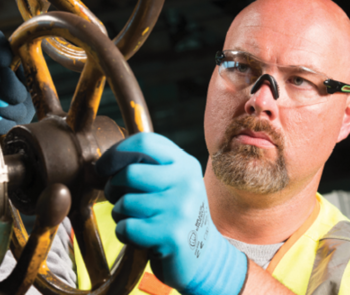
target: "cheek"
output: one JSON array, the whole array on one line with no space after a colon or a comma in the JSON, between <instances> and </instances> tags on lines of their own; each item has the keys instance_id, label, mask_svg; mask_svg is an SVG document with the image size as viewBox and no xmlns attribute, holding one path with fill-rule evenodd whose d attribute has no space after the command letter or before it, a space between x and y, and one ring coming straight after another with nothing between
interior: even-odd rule
<instances>
[{"instance_id":1,"label":"cheek","mask_svg":"<svg viewBox=\"0 0 350 295\"><path fill-rule=\"evenodd\" d=\"M231 123L233 118L239 114L244 112L244 103L241 107L239 100L235 99L233 93L227 90L227 88L218 81L215 76L215 71L210 82L208 92L204 121L205 138L208 150L211 155L217 151L224 140L226 127Z\"/></svg>"},{"instance_id":2,"label":"cheek","mask_svg":"<svg viewBox=\"0 0 350 295\"><path fill-rule=\"evenodd\" d=\"M292 178L293 173L302 174L309 173L314 174L322 167L329 157L336 143L343 117L339 115L341 111L333 112L333 118L326 106L315 105L301 108L289 109L280 109L281 124L285 135L285 154L287 165Z\"/></svg>"}]
</instances>

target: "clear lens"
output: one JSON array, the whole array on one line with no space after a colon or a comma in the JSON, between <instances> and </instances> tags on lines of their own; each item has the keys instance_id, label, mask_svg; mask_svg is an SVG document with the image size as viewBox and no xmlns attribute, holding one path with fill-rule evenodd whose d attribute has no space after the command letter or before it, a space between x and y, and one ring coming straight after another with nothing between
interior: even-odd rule
<instances>
[{"instance_id":1,"label":"clear lens","mask_svg":"<svg viewBox=\"0 0 350 295\"><path fill-rule=\"evenodd\" d=\"M267 63L260 60L245 52L233 51L224 51L225 56L222 60L219 69L220 76L236 91L250 90L259 77L266 73L271 74L276 80L279 86L280 96L276 102L280 105L290 107L317 104L325 101L331 97L327 93L326 87L323 82L328 79L327 77L310 69L300 66L283 66Z\"/></svg>"}]
</instances>

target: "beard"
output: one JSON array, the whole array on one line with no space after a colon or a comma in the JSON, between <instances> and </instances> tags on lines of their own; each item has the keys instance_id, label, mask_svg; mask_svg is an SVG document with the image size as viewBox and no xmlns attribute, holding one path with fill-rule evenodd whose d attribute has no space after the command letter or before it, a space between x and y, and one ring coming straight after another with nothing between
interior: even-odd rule
<instances>
[{"instance_id":1,"label":"beard","mask_svg":"<svg viewBox=\"0 0 350 295\"><path fill-rule=\"evenodd\" d=\"M225 141L220 147L219 151L212 156L212 165L214 173L218 179L227 185L242 190L254 193L263 194L275 193L285 188L289 182L289 179L283 154L284 148L284 142L282 136L271 126L267 120L263 120L250 116L235 119L228 127L225 133ZM252 145L236 144L232 146L231 143L232 139L246 129L256 132L263 132L268 135L276 146L277 152L277 157L273 160L266 157L264 149Z\"/></svg>"}]
</instances>

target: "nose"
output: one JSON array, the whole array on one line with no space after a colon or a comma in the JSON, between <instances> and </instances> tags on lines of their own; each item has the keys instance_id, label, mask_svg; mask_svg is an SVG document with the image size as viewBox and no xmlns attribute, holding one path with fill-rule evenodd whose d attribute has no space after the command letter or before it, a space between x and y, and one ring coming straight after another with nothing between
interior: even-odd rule
<instances>
[{"instance_id":1,"label":"nose","mask_svg":"<svg viewBox=\"0 0 350 295\"><path fill-rule=\"evenodd\" d=\"M250 115L254 114L259 117L264 117L267 119L272 120L276 118L278 114L277 98L279 97L279 93L276 80L272 76L265 74L259 78L253 87L251 93L252 95L245 105L245 111Z\"/></svg>"}]
</instances>

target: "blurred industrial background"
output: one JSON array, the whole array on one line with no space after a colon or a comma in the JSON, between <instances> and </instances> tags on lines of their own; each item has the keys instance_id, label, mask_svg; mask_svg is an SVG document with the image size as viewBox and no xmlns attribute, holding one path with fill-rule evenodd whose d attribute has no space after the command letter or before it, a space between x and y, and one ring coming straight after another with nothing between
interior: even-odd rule
<instances>
[{"instance_id":1,"label":"blurred industrial background","mask_svg":"<svg viewBox=\"0 0 350 295\"><path fill-rule=\"evenodd\" d=\"M254 0L166 0L163 11L155 28L143 47L129 62L132 69L135 74L142 89L149 108L155 131L168 137L189 153L195 156L205 167L208 154L205 146L203 128L203 119L208 81L214 68L214 53L222 48L226 32L233 18L242 9ZM319 190L323 193L336 189L350 190L350 138L338 144L326 167ZM127 21L137 0L82 0L86 5L96 14L105 25L111 38L118 34ZM80 74L67 70L47 57L48 63L63 106L67 110ZM0 28L8 38L22 22L14 0L0 0ZM109 116L116 120L118 124L123 125L118 107L110 89L107 84L98 114ZM334 1L346 10L345 2Z\"/></svg>"}]
</instances>

